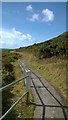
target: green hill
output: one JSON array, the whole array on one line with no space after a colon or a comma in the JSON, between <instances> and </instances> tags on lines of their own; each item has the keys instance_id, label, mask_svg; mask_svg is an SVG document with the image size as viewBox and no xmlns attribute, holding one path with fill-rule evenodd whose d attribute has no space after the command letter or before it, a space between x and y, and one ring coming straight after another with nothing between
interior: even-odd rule
<instances>
[{"instance_id":1,"label":"green hill","mask_svg":"<svg viewBox=\"0 0 68 120\"><path fill-rule=\"evenodd\" d=\"M48 81L51 82L49 83L55 87L55 88L64 99L66 105L67 103L67 99L68 101L67 96L67 87L66 82L67 84L66 75L66 70L67 62L66 58L67 60L67 56L68 50L67 52L68 46L68 42L67 44L68 36L68 32L66 32L56 37L44 42L37 44L31 45L33 46L24 47L24 48L22 47L18 49L14 50L17 52L21 54L22 54L23 58L26 58L26 63L29 67L37 72Z\"/></svg>"},{"instance_id":2,"label":"green hill","mask_svg":"<svg viewBox=\"0 0 68 120\"><path fill-rule=\"evenodd\" d=\"M58 36L47 41L41 43L35 44L34 45L22 48L22 47L17 50L18 51L23 51L21 50L34 53L35 56L39 58L43 58L55 56L62 55L66 55L67 47L68 33L68 32L66 32Z\"/></svg>"}]
</instances>

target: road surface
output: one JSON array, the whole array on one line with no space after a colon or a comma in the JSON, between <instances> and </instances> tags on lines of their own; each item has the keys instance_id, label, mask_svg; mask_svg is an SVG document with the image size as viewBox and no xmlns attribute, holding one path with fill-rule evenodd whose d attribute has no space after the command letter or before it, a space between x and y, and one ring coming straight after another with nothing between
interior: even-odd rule
<instances>
[{"instance_id":1,"label":"road surface","mask_svg":"<svg viewBox=\"0 0 68 120\"><path fill-rule=\"evenodd\" d=\"M36 104L36 108L34 112L34 117L32 118L42 118L40 119L50 118L50 119L52 118L58 120L58 118L62 120L66 120L68 119L67 112L68 108L64 107L63 101L62 100L57 91L44 79L39 75L31 70L25 66L23 62L22 61L20 65L21 65L22 68L24 65L24 68L30 70L31 74L31 80L32 78L31 85L31 89L33 93L34 97L34 103L32 104Z\"/></svg>"}]
</instances>

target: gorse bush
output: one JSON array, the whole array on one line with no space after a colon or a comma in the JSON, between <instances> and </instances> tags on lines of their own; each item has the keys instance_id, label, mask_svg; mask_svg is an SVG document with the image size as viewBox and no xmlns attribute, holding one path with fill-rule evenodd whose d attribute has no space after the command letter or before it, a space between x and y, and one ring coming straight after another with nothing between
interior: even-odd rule
<instances>
[{"instance_id":1,"label":"gorse bush","mask_svg":"<svg viewBox=\"0 0 68 120\"><path fill-rule=\"evenodd\" d=\"M21 52L25 51L30 53L30 52L34 54L34 55L40 59L45 58L56 56L62 55L60 56L66 56L67 54L68 44L67 40L68 42L68 32L66 32L62 34L57 37L51 39L47 41L41 43L35 44L34 45L22 48L22 47L18 49L15 50L19 52L20 51Z\"/></svg>"},{"instance_id":2,"label":"gorse bush","mask_svg":"<svg viewBox=\"0 0 68 120\"><path fill-rule=\"evenodd\" d=\"M35 52L37 52L34 54L40 58L44 58L49 57L62 55L66 55L66 51L68 46L67 45L68 36L65 35L68 34L68 32L66 33L65 33L61 35L46 42L40 44L39 50L38 48ZM42 45L41 46L41 44L42 44ZM36 53L37 53L37 54L36 55Z\"/></svg>"}]
</instances>

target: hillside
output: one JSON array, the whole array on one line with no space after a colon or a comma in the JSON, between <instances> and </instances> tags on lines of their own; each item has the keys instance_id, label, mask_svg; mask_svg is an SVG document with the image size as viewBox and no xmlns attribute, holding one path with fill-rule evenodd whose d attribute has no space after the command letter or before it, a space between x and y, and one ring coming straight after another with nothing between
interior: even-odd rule
<instances>
[{"instance_id":1,"label":"hillside","mask_svg":"<svg viewBox=\"0 0 68 120\"><path fill-rule=\"evenodd\" d=\"M35 56L40 58L44 58L49 57L61 55L66 55L67 47L68 33L68 32L66 32L58 36L47 41L41 43L35 44L34 45L22 48L22 47L18 49L15 50L17 51L21 51L19 52L24 51L34 53Z\"/></svg>"},{"instance_id":2,"label":"hillside","mask_svg":"<svg viewBox=\"0 0 68 120\"><path fill-rule=\"evenodd\" d=\"M13 82L20 79L23 75L23 72L20 67L18 59L21 59L22 56L19 54L15 53L10 50L2 50L2 86L4 86ZM2 91L2 113L4 114L15 102L17 100L22 96L23 93L24 95L25 90L24 83L23 81L21 85L21 82L18 82L20 83L14 85L8 89L7 89L4 91ZM5 116L7 117L3 120L10 120L14 119L15 120L19 120L23 118L24 118L24 119L29 117L29 118L33 116L34 108L34 106L32 105L28 105L28 106L27 108L26 101L26 96L25 98L21 100L21 102L11 111L13 112L10 112L8 116ZM31 92L30 95L30 100L33 101L33 96ZM29 110L30 108L30 112Z\"/></svg>"},{"instance_id":3,"label":"hillside","mask_svg":"<svg viewBox=\"0 0 68 120\"><path fill-rule=\"evenodd\" d=\"M22 56L25 61L26 65L32 69L36 72L37 72L51 84L58 92L63 99L64 100L64 104L68 105L67 100L68 102L67 94L68 88L67 88L66 71L66 60L67 48L68 32L66 32L48 41L30 46L13 50L2 50L2 69L3 67L2 76L3 81L2 85L5 85L10 83L11 82L17 80L15 79L19 79L22 74L22 72L19 65L18 64L18 59L22 59ZM3 114L13 103L16 99L20 97L21 93L24 93L24 85L22 84L18 84L13 87L5 92L2 93L3 103L2 110ZM10 112L10 116L8 119L8 117L5 119L9 120L9 119L11 120L13 115L15 116L15 120L16 120L21 117L21 116L25 118L26 116L28 119L28 115L29 117L33 116L33 113L35 108L34 106L30 106L29 105L27 109L25 105L25 101L24 99L24 103L20 103L20 105L15 108L16 109L12 111L12 115ZM30 99L33 101L33 97L32 94ZM21 112L22 107L20 106L23 105L23 109L25 109ZM30 107L30 108L32 112L30 114L29 108ZM5 109L5 104L7 104L6 108ZM23 91L22 89L23 87ZM10 93L10 97L9 95ZM8 94L8 98L7 96ZM27 116L26 114L27 112Z\"/></svg>"},{"instance_id":4,"label":"hillside","mask_svg":"<svg viewBox=\"0 0 68 120\"><path fill-rule=\"evenodd\" d=\"M66 65L67 59L66 61L67 51L68 53L67 49L68 47L67 43L68 37L68 32L66 32L48 41L42 42L44 43L34 44L34 45L22 48L22 47L18 49L14 50L14 51L19 53L23 55L23 59L26 58L26 63L29 67L37 72L48 81L49 81L49 82L59 93L64 100L65 104L67 104L67 86L66 73L66 69L67 63Z\"/></svg>"}]
</instances>

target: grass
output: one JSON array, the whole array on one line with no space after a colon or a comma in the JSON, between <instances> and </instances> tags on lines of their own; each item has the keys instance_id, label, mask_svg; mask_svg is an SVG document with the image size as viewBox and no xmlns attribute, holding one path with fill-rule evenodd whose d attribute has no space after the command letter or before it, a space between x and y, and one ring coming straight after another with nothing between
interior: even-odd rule
<instances>
[{"instance_id":1,"label":"grass","mask_svg":"<svg viewBox=\"0 0 68 120\"><path fill-rule=\"evenodd\" d=\"M23 76L23 71L22 71L18 62L18 60L14 62L13 61L14 69L14 73L15 79L18 79Z\"/></svg>"},{"instance_id":2,"label":"grass","mask_svg":"<svg viewBox=\"0 0 68 120\"><path fill-rule=\"evenodd\" d=\"M50 82L51 85L54 86L54 87L59 93L63 99L65 104L67 104L67 100L66 102L67 99L67 95L66 97L67 93L66 80L66 60L64 58L56 57L49 58L43 59L38 60L40 59L38 59L34 56L33 55L32 53L29 57L28 61L26 61L26 64L31 68L36 71L49 82Z\"/></svg>"},{"instance_id":3,"label":"grass","mask_svg":"<svg viewBox=\"0 0 68 120\"><path fill-rule=\"evenodd\" d=\"M13 81L15 81L21 78L22 76L23 78L23 71L22 71L20 66L18 62L18 58L19 60L21 56L22 58L22 54L15 53L12 51L3 51L3 78L5 78L6 84L8 84ZM15 120L19 120L20 118L23 119L33 118L34 111L35 107L34 105L30 104L27 105L26 101L26 97L24 97L15 107L10 113L8 116L6 116L5 120L10 120L14 119ZM3 96L4 98L4 103L3 108L4 114L15 102L16 101L20 98L18 97L21 97L26 91L26 87L25 89L24 82L23 81L19 82L11 87L11 89L8 89L8 93L6 90L5 93ZM29 99L30 101L34 101L34 98L32 92L30 91L29 95ZM6 65L7 67L7 68L5 67ZM10 78L8 77L11 76ZM9 76L8 74L9 72ZM7 79L6 77L7 75Z\"/></svg>"},{"instance_id":4,"label":"grass","mask_svg":"<svg viewBox=\"0 0 68 120\"><path fill-rule=\"evenodd\" d=\"M17 119L22 118L32 118L34 113L34 109L35 109L34 105L29 104L27 107L26 102L26 96L25 98L21 100L22 101L17 104L19 105L16 105L15 109L14 107L15 112L17 115L16 114L17 118ZM26 90L24 86L24 82L23 81L19 83L17 83L17 84L13 86L13 88L11 92L13 95L12 99L10 100L12 100L12 104L20 97L24 94L25 91L26 93ZM14 61L16 62L13 62L14 68L14 75L16 80L17 80L23 76L23 72L22 72L20 67L18 63L18 61ZM34 99L32 94L30 91L29 97L30 101L34 101Z\"/></svg>"}]
</instances>

